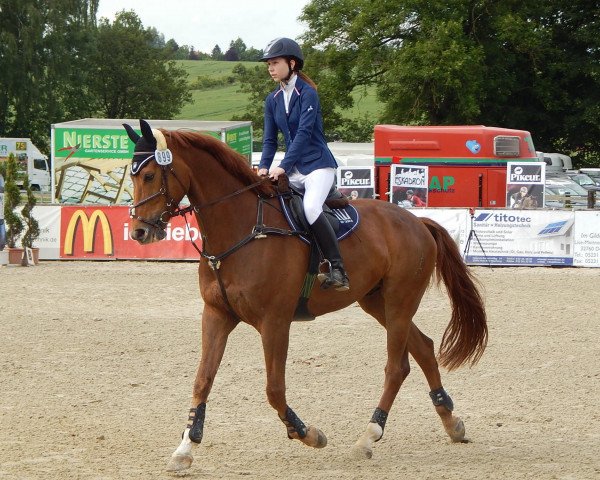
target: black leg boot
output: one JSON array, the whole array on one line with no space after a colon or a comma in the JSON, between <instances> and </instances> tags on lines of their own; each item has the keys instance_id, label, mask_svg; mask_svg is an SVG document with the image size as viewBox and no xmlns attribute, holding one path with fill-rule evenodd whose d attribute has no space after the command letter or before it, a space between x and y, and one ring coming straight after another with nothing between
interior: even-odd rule
<instances>
[{"instance_id":1,"label":"black leg boot","mask_svg":"<svg viewBox=\"0 0 600 480\"><path fill-rule=\"evenodd\" d=\"M331 225L322 212L317 219L310 227L321 250L325 258L331 264L330 272L326 274L319 274L318 277L322 284L322 288L333 288L339 291L344 291L349 289L349 281L345 271L340 253L337 239L334 231Z\"/></svg>"}]
</instances>

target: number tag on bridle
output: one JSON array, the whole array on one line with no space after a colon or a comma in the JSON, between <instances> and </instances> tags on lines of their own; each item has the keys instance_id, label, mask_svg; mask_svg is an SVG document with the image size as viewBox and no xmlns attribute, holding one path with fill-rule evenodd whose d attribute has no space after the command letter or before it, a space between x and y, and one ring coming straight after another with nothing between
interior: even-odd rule
<instances>
[{"instance_id":1,"label":"number tag on bridle","mask_svg":"<svg viewBox=\"0 0 600 480\"><path fill-rule=\"evenodd\" d=\"M158 164L162 166L168 165L172 163L173 159L172 152L168 149L164 149L166 150L155 150L154 156L157 163Z\"/></svg>"}]
</instances>

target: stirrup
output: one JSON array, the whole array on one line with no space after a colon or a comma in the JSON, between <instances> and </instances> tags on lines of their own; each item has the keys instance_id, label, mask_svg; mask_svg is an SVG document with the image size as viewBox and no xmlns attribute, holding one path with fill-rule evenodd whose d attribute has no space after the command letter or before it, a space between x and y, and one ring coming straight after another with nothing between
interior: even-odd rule
<instances>
[{"instance_id":1,"label":"stirrup","mask_svg":"<svg viewBox=\"0 0 600 480\"><path fill-rule=\"evenodd\" d=\"M329 270L327 273L320 273L316 276L321 284L321 288L326 289L332 288L338 291L345 291L349 290L349 282L348 278L343 269L337 268L333 268L330 262L326 260L327 261L323 262L328 264Z\"/></svg>"}]
</instances>

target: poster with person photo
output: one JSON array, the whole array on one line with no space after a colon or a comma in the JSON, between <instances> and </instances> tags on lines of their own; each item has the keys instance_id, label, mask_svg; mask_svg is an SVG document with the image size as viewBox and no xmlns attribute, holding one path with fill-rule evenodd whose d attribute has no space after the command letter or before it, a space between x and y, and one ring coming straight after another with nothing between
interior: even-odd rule
<instances>
[{"instance_id":1,"label":"poster with person photo","mask_svg":"<svg viewBox=\"0 0 600 480\"><path fill-rule=\"evenodd\" d=\"M542 208L544 204L545 166L547 165L543 162L507 162L506 207L516 209L529 209Z\"/></svg>"},{"instance_id":2,"label":"poster with person photo","mask_svg":"<svg viewBox=\"0 0 600 480\"><path fill-rule=\"evenodd\" d=\"M428 199L428 167L424 166L393 164L391 167L390 184L390 201L395 204L404 208L421 207L426 207Z\"/></svg>"},{"instance_id":3,"label":"poster with person photo","mask_svg":"<svg viewBox=\"0 0 600 480\"><path fill-rule=\"evenodd\" d=\"M374 182L374 167L347 166L345 167L338 167L337 172L337 186L339 191L351 200L359 198L374 198L375 191Z\"/></svg>"}]
</instances>

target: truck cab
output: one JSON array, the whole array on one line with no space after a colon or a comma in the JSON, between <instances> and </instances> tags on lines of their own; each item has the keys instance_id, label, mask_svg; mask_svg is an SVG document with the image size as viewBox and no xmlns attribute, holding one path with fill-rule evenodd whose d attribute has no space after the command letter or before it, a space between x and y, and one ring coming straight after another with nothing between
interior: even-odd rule
<instances>
[{"instance_id":1,"label":"truck cab","mask_svg":"<svg viewBox=\"0 0 600 480\"><path fill-rule=\"evenodd\" d=\"M22 188L25 175L28 175L32 190L37 191L49 192L51 183L51 175L47 156L41 153L29 138L0 138L0 162L7 161L10 154L15 156L17 163L17 185Z\"/></svg>"}]
</instances>

